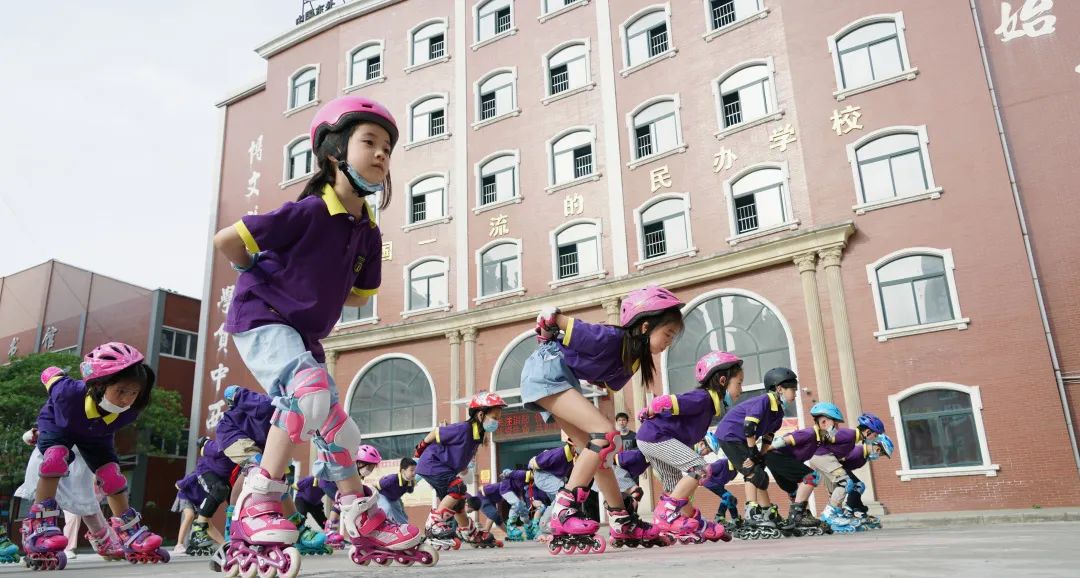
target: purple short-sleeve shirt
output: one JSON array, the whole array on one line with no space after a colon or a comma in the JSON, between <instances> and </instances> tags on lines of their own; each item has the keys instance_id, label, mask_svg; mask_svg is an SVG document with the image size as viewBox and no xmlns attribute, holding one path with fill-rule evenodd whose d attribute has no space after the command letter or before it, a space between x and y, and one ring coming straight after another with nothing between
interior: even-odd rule
<instances>
[{"instance_id":1,"label":"purple short-sleeve shirt","mask_svg":"<svg viewBox=\"0 0 1080 578\"><path fill-rule=\"evenodd\" d=\"M502 497L499 483L490 483L481 487L480 491L477 497L482 501L493 505L497 505L505 501Z\"/></svg>"},{"instance_id":2,"label":"purple short-sleeve shirt","mask_svg":"<svg viewBox=\"0 0 1080 578\"><path fill-rule=\"evenodd\" d=\"M846 428L838 428L833 437L832 442L823 442L820 447L816 450L815 454L820 455L831 454L839 460L845 459L857 445L862 442L862 435L858 430Z\"/></svg>"},{"instance_id":3,"label":"purple short-sleeve shirt","mask_svg":"<svg viewBox=\"0 0 1080 578\"><path fill-rule=\"evenodd\" d=\"M202 454L198 460L194 470L195 473L200 476L207 473L212 473L218 476L222 480L228 482L235 465L223 452L215 440L209 440L204 446L202 450Z\"/></svg>"},{"instance_id":4,"label":"purple short-sleeve shirt","mask_svg":"<svg viewBox=\"0 0 1080 578\"><path fill-rule=\"evenodd\" d=\"M675 439L688 446L692 447L703 439L713 418L721 416L723 405L720 397L717 393L704 389L698 389L672 396L672 407L670 411L665 411L643 422L637 433L637 440L646 442L657 443Z\"/></svg>"},{"instance_id":5,"label":"purple short-sleeve shirt","mask_svg":"<svg viewBox=\"0 0 1080 578\"><path fill-rule=\"evenodd\" d=\"M564 445L559 447L549 449L542 452L534 457L538 469L559 478L567 478L574 465L574 455L572 450L569 445Z\"/></svg>"},{"instance_id":6,"label":"purple short-sleeve shirt","mask_svg":"<svg viewBox=\"0 0 1080 578\"><path fill-rule=\"evenodd\" d=\"M734 407L726 414L715 430L715 434L720 441L727 442L746 442L744 423L748 421L756 424L755 437L761 437L767 434L775 433L783 423L784 412L773 392L745 400Z\"/></svg>"},{"instance_id":7,"label":"purple short-sleeve shirt","mask_svg":"<svg viewBox=\"0 0 1080 578\"><path fill-rule=\"evenodd\" d=\"M271 425L271 419L274 412L274 408L270 397L261 393L242 388L237 391L235 399L235 405L224 413L215 430L215 437L223 451L240 439L251 439L259 448L264 448Z\"/></svg>"},{"instance_id":8,"label":"purple short-sleeve shirt","mask_svg":"<svg viewBox=\"0 0 1080 578\"><path fill-rule=\"evenodd\" d=\"M612 391L619 391L632 378L633 372L626 369L622 360L624 330L613 326L588 323L571 317L563 336L558 344L566 365L578 379L604 385Z\"/></svg>"},{"instance_id":9,"label":"purple short-sleeve shirt","mask_svg":"<svg viewBox=\"0 0 1080 578\"><path fill-rule=\"evenodd\" d=\"M86 383L66 376L57 376L46 385L48 398L39 412L37 423L38 430L42 432L64 433L68 439L77 443L81 440L97 442L104 440L111 440L116 431L138 419L139 411L130 409L119 414L104 413L90 395Z\"/></svg>"},{"instance_id":10,"label":"purple short-sleeve shirt","mask_svg":"<svg viewBox=\"0 0 1080 578\"><path fill-rule=\"evenodd\" d=\"M722 492L725 485L731 481L735 476L737 472L730 466L727 458L722 458L709 465L709 474L703 485L711 489L716 488Z\"/></svg>"},{"instance_id":11,"label":"purple short-sleeve shirt","mask_svg":"<svg viewBox=\"0 0 1080 578\"><path fill-rule=\"evenodd\" d=\"M477 450L483 440L484 433L476 422L466 421L437 428L435 442L425 449L423 454L418 461L416 472L423 476L455 474L465 469L474 457Z\"/></svg>"},{"instance_id":12,"label":"purple short-sleeve shirt","mask_svg":"<svg viewBox=\"0 0 1080 578\"><path fill-rule=\"evenodd\" d=\"M234 226L250 253L261 253L259 261L252 270L239 275L225 325L225 331L236 333L271 324L286 324L297 330L306 345L319 362L325 361L319 340L328 335L340 317L345 300L350 293L368 296L374 295L381 284L381 234L369 206L358 218L349 214L328 184L321 196L311 196L296 202L288 202L270 213L243 216Z\"/></svg>"},{"instance_id":13,"label":"purple short-sleeve shirt","mask_svg":"<svg viewBox=\"0 0 1080 578\"><path fill-rule=\"evenodd\" d=\"M627 472L631 478L637 479L650 466L640 450L625 450L617 453L615 459L618 466Z\"/></svg>"},{"instance_id":14,"label":"purple short-sleeve shirt","mask_svg":"<svg viewBox=\"0 0 1080 578\"><path fill-rule=\"evenodd\" d=\"M815 425L810 427L801 429L790 432L783 437L788 438L792 438L795 444L789 444L782 448L776 451L790 456L800 462L805 462L815 455L820 446L821 442L825 439L823 435Z\"/></svg>"},{"instance_id":15,"label":"purple short-sleeve shirt","mask_svg":"<svg viewBox=\"0 0 1080 578\"><path fill-rule=\"evenodd\" d=\"M406 480L400 473L387 474L378 481L377 486L379 493L388 500L393 501L400 500L405 493L412 493L415 486L415 481Z\"/></svg>"}]
</instances>

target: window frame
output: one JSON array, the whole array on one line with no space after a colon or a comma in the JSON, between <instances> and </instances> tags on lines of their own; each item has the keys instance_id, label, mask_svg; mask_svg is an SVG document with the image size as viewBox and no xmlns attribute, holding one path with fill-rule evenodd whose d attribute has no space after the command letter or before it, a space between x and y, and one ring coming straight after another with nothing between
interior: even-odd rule
<instances>
[{"instance_id":1,"label":"window frame","mask_svg":"<svg viewBox=\"0 0 1080 578\"><path fill-rule=\"evenodd\" d=\"M595 86L591 64L591 47L590 38L585 38L568 40L558 44L547 52L541 55L541 67L544 72L544 96L541 100L543 104L547 104L555 100L572 95L584 90L590 89ZM563 50L580 45L584 46L585 52L584 58L585 72L585 81L581 86L569 87L565 90L557 93L552 93L551 58ZM569 69L568 71L568 83L569 81Z\"/></svg>"},{"instance_id":2,"label":"window frame","mask_svg":"<svg viewBox=\"0 0 1080 578\"><path fill-rule=\"evenodd\" d=\"M959 330L966 330L971 320L962 315L954 272L955 266L952 250L927 247L910 247L895 251L882 257L866 266L868 280L872 290L878 329L873 335L880 343L893 338L954 329ZM946 281L953 313L953 319L944 321L890 329L886 329L881 292L877 273L878 269L896 260L914 256L935 256L943 259Z\"/></svg>"},{"instance_id":3,"label":"window frame","mask_svg":"<svg viewBox=\"0 0 1080 578\"><path fill-rule=\"evenodd\" d=\"M448 172L440 172L430 171L418 175L409 181L406 187L406 221L402 229L407 231L429 225L448 222L450 219L449 194L450 181ZM413 188L420 182L434 177L441 178L443 182L442 193L442 215L435 217L427 217L421 221L412 222L413 200Z\"/></svg>"},{"instance_id":4,"label":"window frame","mask_svg":"<svg viewBox=\"0 0 1080 578\"><path fill-rule=\"evenodd\" d=\"M929 154L929 141L926 125L909 126L905 125L897 125L883 128L873 131L846 145L846 152L855 187L856 201L852 208L858 216L864 214L868 211L890 207L915 201L940 198L943 188L937 184ZM859 149L881 138L904 133L917 136L920 144L920 154L928 187L926 191L870 202L865 201L865 193L857 154Z\"/></svg>"},{"instance_id":5,"label":"window frame","mask_svg":"<svg viewBox=\"0 0 1080 578\"><path fill-rule=\"evenodd\" d=\"M445 18L432 18L423 21L411 28L407 33L407 41L409 57L408 64L405 69L406 73L450 59L449 42L449 31L448 20ZM432 24L441 24L444 44L444 51L443 55L435 58L426 58L422 61L417 61L416 56L415 36L421 30ZM427 48L430 52L430 41Z\"/></svg>"},{"instance_id":6,"label":"window frame","mask_svg":"<svg viewBox=\"0 0 1080 578\"><path fill-rule=\"evenodd\" d=\"M525 294L524 277L525 270L523 260L523 244L521 239L517 238L500 237L492 240L478 248L474 253L476 268L477 295L473 300L476 305L507 297ZM484 295L483 288L483 257L486 252L500 245L511 244L515 246L516 252L516 258L519 268L519 287L499 292Z\"/></svg>"},{"instance_id":7,"label":"window frame","mask_svg":"<svg viewBox=\"0 0 1080 578\"><path fill-rule=\"evenodd\" d=\"M349 93L350 90L378 82L386 79L385 44L382 39L370 39L361 43L349 50L346 54L346 84L344 91ZM354 75L354 59L357 54L370 47L378 45L379 49L378 52L380 63L380 73L377 77L369 79L365 77L368 65L366 60L364 68L365 78L358 81Z\"/></svg>"},{"instance_id":8,"label":"window frame","mask_svg":"<svg viewBox=\"0 0 1080 578\"><path fill-rule=\"evenodd\" d=\"M472 10L474 42L471 47L474 51L481 47L494 42L500 39L516 34L518 30L516 23L516 13L515 0L479 0L473 4ZM509 27L505 30L500 32L496 31L490 36L485 38L481 38L481 30L480 11L493 2L504 2L509 9Z\"/></svg>"},{"instance_id":9,"label":"window frame","mask_svg":"<svg viewBox=\"0 0 1080 578\"><path fill-rule=\"evenodd\" d=\"M713 95L714 107L716 116L717 130L714 134L718 139L748 128L781 118L785 114L777 95L776 78L774 60L772 56L760 59L754 59L743 61L729 68L713 79L710 84ZM772 109L762 116L751 120L743 120L736 124L725 127L724 122L725 115L723 110L721 84L729 78L743 70L755 66L766 66L768 73L768 79L769 87L766 94L766 105L772 104Z\"/></svg>"},{"instance_id":10,"label":"window frame","mask_svg":"<svg viewBox=\"0 0 1080 578\"><path fill-rule=\"evenodd\" d=\"M473 128L476 129L513 116L517 116L521 113L518 97L518 77L517 66L495 68L477 79L473 84L473 92L475 105L473 113L474 117ZM498 100L496 96L496 107L494 116L487 118L482 118L482 99L485 93L481 92L483 84L497 76L508 73L511 75L510 90L511 105L509 110L501 112L498 109ZM499 87L492 94L498 91Z\"/></svg>"},{"instance_id":11,"label":"window frame","mask_svg":"<svg viewBox=\"0 0 1080 578\"><path fill-rule=\"evenodd\" d=\"M360 318L348 321L342 321L342 317L340 314L334 329L377 324L380 320L378 313L378 295L377 293L368 298L372 306L372 314L370 317Z\"/></svg>"},{"instance_id":12,"label":"window frame","mask_svg":"<svg viewBox=\"0 0 1080 578\"><path fill-rule=\"evenodd\" d=\"M655 63L675 56L679 50L675 46L672 28L672 13L670 2L662 4L654 4L643 7L635 12L620 24L619 28L620 40L623 56L623 68L619 72L622 77L626 77L635 72ZM639 20L660 10L664 11L667 40L667 49L656 54L649 56L640 62L631 64L629 28Z\"/></svg>"},{"instance_id":13,"label":"window frame","mask_svg":"<svg viewBox=\"0 0 1080 578\"><path fill-rule=\"evenodd\" d=\"M436 255L428 255L420 257L406 265L403 269L403 278L404 282L403 293L403 302L405 310L400 313L403 319L413 316L428 313L442 311L449 311L451 307L450 300L450 258ZM411 309L410 297L413 269L428 262L440 262L443 266L442 274L446 281L445 305L430 306L423 308ZM432 300L429 292L428 303Z\"/></svg>"},{"instance_id":14,"label":"window frame","mask_svg":"<svg viewBox=\"0 0 1080 578\"><path fill-rule=\"evenodd\" d=\"M178 334L184 334L188 340L188 349L192 356L190 357L176 355L175 353L166 353L161 350L161 343L158 347L158 354L163 357L187 361L195 362L198 356L198 333L173 327L172 326L162 325L160 329L162 335L166 330ZM50 353L62 353L77 346L73 346L52 352ZM175 339L172 348L175 352ZM77 352L71 354L77 355Z\"/></svg>"},{"instance_id":15,"label":"window frame","mask_svg":"<svg viewBox=\"0 0 1080 578\"><path fill-rule=\"evenodd\" d=\"M310 147L310 135L306 133L296 136L285 145L283 149L283 170L282 181L279 185L283 188L308 178L317 171L317 162L314 155L314 151ZM290 175L291 161L292 158L291 149L303 141L309 141L309 153L311 156L311 169L309 172L297 175Z\"/></svg>"},{"instance_id":16,"label":"window frame","mask_svg":"<svg viewBox=\"0 0 1080 578\"><path fill-rule=\"evenodd\" d=\"M711 4L712 0L702 0L705 16L705 31L703 35L704 40L709 41L722 34L756 18L762 18L768 15L769 8L764 5L764 0L755 0L757 4L757 9L746 14L740 15L736 9L736 19L728 24L718 27L713 27L713 17Z\"/></svg>"},{"instance_id":17,"label":"window frame","mask_svg":"<svg viewBox=\"0 0 1080 578\"><path fill-rule=\"evenodd\" d=\"M510 204L522 203L523 198L520 185L520 149L503 149L492 153L482 158L474 164L475 201L474 214L478 214L484 211ZM513 196L499 202L497 192L495 202L483 204L483 188L484 166L491 162L505 156L513 157Z\"/></svg>"},{"instance_id":18,"label":"window frame","mask_svg":"<svg viewBox=\"0 0 1080 578\"><path fill-rule=\"evenodd\" d=\"M638 238L637 242L638 260L635 265L639 271L649 265L670 261L684 257L696 255L697 249L693 242L693 234L691 220L691 202L689 193L682 193L672 192L657 195L646 200L646 202L634 209L634 222ZM646 253L644 213L657 204L673 200L682 201L682 211L686 232L686 249L676 252L653 257L647 259Z\"/></svg>"},{"instance_id":19,"label":"window frame","mask_svg":"<svg viewBox=\"0 0 1080 578\"><path fill-rule=\"evenodd\" d=\"M304 64L287 77L287 106L284 114L288 116L294 113L307 108L316 106L320 103L319 94L319 82L321 70L321 65L318 63ZM314 71L314 75L313 98L298 105L295 101L295 83L298 78L310 70Z\"/></svg>"},{"instance_id":20,"label":"window frame","mask_svg":"<svg viewBox=\"0 0 1080 578\"><path fill-rule=\"evenodd\" d=\"M447 139L452 135L449 129L449 94L445 92L440 93L428 93L420 96L409 103L407 109L408 127L408 138L407 149L440 140ZM442 99L443 123L443 133L431 136L431 122L428 123L428 135L413 141L414 126L415 124L414 111L416 107L434 98L438 98Z\"/></svg>"},{"instance_id":21,"label":"window frame","mask_svg":"<svg viewBox=\"0 0 1080 578\"><path fill-rule=\"evenodd\" d=\"M794 213L791 197L790 175L787 161L781 162L766 162L758 163L745 167L724 181L723 185L728 216L729 231L730 235L726 239L731 246L743 241L764 236L785 230L793 230L798 228L799 222ZM734 188L735 184L743 178L757 171L773 169L781 172L781 200L783 204L784 218L782 223L765 228L759 228L742 233L738 233Z\"/></svg>"},{"instance_id":22,"label":"window frame","mask_svg":"<svg viewBox=\"0 0 1080 578\"><path fill-rule=\"evenodd\" d=\"M432 422L430 427L372 433L365 432L365 439L372 438L377 438L426 433L438 426L438 395L431 372L427 368L419 359L407 353L394 352L380 355L366 363L354 376L347 390L344 401L346 413L351 416L350 410L359 385L366 373L383 361L395 358L405 359L415 364L425 376L431 389L432 411Z\"/></svg>"},{"instance_id":23,"label":"window frame","mask_svg":"<svg viewBox=\"0 0 1080 578\"><path fill-rule=\"evenodd\" d=\"M546 141L545 147L547 156L548 185L545 190L550 193L570 187L580 183L598 179L601 175L598 164L595 125L576 125L565 129L557 133ZM556 182L556 170L554 145L564 138L579 131L587 131L590 137L589 141L592 157L592 173L579 177L574 177L569 180L561 182ZM575 149L570 149L572 155Z\"/></svg>"},{"instance_id":24,"label":"window frame","mask_svg":"<svg viewBox=\"0 0 1080 578\"><path fill-rule=\"evenodd\" d=\"M576 218L561 224L549 233L549 243L551 251L552 281L548 284L552 288L583 281L602 278L607 275L604 265L603 230L601 218ZM597 255L597 271L584 274L580 273L580 264L578 274L571 277L559 278L559 250L558 238L559 234L579 224L589 224L594 226Z\"/></svg>"},{"instance_id":25,"label":"window frame","mask_svg":"<svg viewBox=\"0 0 1080 578\"><path fill-rule=\"evenodd\" d=\"M632 169L636 167L667 156L684 152L687 148L681 124L681 102L679 92L674 94L658 95L645 100L626 114L626 123L630 161L626 165ZM637 157L637 137L636 132L638 128L635 117L650 107L663 101L671 101L673 105L673 115L675 119L675 135L676 143L674 147L660 152L655 151L655 144L651 145L654 151L644 156ZM650 129L651 143L655 138L655 130ZM644 126L655 126L655 121Z\"/></svg>"},{"instance_id":26,"label":"window frame","mask_svg":"<svg viewBox=\"0 0 1080 578\"><path fill-rule=\"evenodd\" d=\"M949 382L928 382L909 387L899 392L888 396L889 410L892 417L896 434L896 450L901 460L901 468L895 472L901 481L909 481L913 479L981 475L994 478L1001 467L991 461L988 441L982 415L983 405L979 386L970 386ZM971 402L971 409L979 443L982 461L982 465L911 469L907 448L907 443L900 407L902 401L916 394L939 389L956 391L967 394Z\"/></svg>"},{"instance_id":27,"label":"window frame","mask_svg":"<svg viewBox=\"0 0 1080 578\"><path fill-rule=\"evenodd\" d=\"M833 66L836 90L832 95L838 100L842 100L848 96L871 90L903 80L912 80L918 75L918 68L912 65L908 51L905 30L906 28L902 10L894 13L883 13L871 15L853 21L842 27L835 33L827 37L827 44ZM896 27L902 70L896 74L854 87L844 87L843 74L838 45L838 41L848 34L862 27L881 22L893 22Z\"/></svg>"}]
</instances>

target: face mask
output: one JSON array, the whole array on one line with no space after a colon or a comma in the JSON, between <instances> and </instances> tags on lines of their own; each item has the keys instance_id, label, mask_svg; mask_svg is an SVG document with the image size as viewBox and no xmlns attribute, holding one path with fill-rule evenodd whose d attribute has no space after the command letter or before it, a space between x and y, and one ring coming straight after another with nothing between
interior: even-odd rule
<instances>
[{"instance_id":1,"label":"face mask","mask_svg":"<svg viewBox=\"0 0 1080 578\"><path fill-rule=\"evenodd\" d=\"M498 429L499 423L497 420L485 420L483 424L483 428L486 432L491 433L495 432Z\"/></svg>"},{"instance_id":2,"label":"face mask","mask_svg":"<svg viewBox=\"0 0 1080 578\"><path fill-rule=\"evenodd\" d=\"M373 472L374 468L374 464L366 464L358 469L358 473L360 477L365 477Z\"/></svg>"},{"instance_id":3,"label":"face mask","mask_svg":"<svg viewBox=\"0 0 1080 578\"><path fill-rule=\"evenodd\" d=\"M730 393L726 392L725 392L724 396L723 401L725 405L726 406L730 407L734 405L734 401Z\"/></svg>"},{"instance_id":4,"label":"face mask","mask_svg":"<svg viewBox=\"0 0 1080 578\"><path fill-rule=\"evenodd\" d=\"M782 410L786 410L789 404L788 403L786 399L782 396L778 396L778 398L779 404Z\"/></svg>"},{"instance_id":5,"label":"face mask","mask_svg":"<svg viewBox=\"0 0 1080 578\"><path fill-rule=\"evenodd\" d=\"M620 433L627 433L628 429L628 424L626 425L622 425L618 427Z\"/></svg>"},{"instance_id":6,"label":"face mask","mask_svg":"<svg viewBox=\"0 0 1080 578\"><path fill-rule=\"evenodd\" d=\"M362 197L379 193L383 191L384 185L380 183L372 183L363 178L354 168L345 161L339 161L338 168L344 173L358 195Z\"/></svg>"},{"instance_id":7,"label":"face mask","mask_svg":"<svg viewBox=\"0 0 1080 578\"><path fill-rule=\"evenodd\" d=\"M119 406L112 403L103 397L99 404L103 409L110 413L118 414L130 409L130 406Z\"/></svg>"}]
</instances>

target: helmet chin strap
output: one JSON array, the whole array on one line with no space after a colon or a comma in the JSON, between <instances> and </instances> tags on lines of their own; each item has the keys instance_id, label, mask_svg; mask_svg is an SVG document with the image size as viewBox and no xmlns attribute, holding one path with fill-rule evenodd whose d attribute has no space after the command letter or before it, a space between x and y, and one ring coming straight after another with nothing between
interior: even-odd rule
<instances>
[{"instance_id":1,"label":"helmet chin strap","mask_svg":"<svg viewBox=\"0 0 1080 578\"><path fill-rule=\"evenodd\" d=\"M355 193L362 198L369 195L373 195L384 191L384 185L380 183L372 183L366 180L350 165L345 161L338 161L338 168L343 172L353 188Z\"/></svg>"}]
</instances>

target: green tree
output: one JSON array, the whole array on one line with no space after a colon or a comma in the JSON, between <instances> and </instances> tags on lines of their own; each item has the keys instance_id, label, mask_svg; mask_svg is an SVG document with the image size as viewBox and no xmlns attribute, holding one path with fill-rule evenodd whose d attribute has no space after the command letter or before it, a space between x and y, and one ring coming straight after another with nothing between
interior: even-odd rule
<instances>
[{"instance_id":1,"label":"green tree","mask_svg":"<svg viewBox=\"0 0 1080 578\"><path fill-rule=\"evenodd\" d=\"M10 488L21 484L28 459L33 449L22 441L23 433L36 425L37 416L47 397L47 393L40 380L41 371L52 366L61 367L70 375L78 375L79 356L56 353L41 353L13 359L11 363L0 367L0 487ZM179 393L155 387L151 403L130 428L137 428L137 452L153 455L165 454L154 440L168 448L180 442L187 422Z\"/></svg>"}]
</instances>

